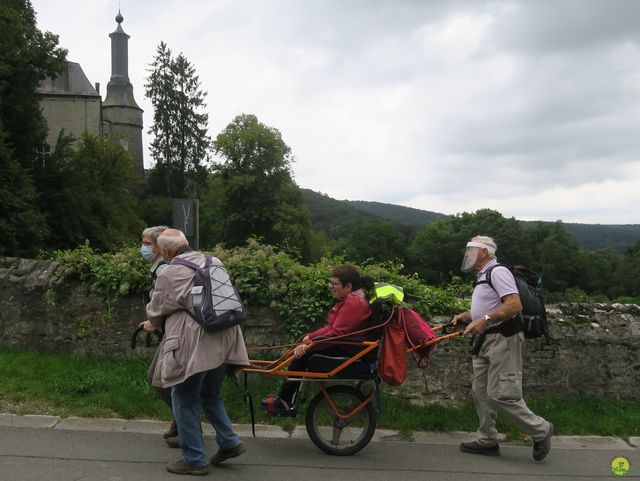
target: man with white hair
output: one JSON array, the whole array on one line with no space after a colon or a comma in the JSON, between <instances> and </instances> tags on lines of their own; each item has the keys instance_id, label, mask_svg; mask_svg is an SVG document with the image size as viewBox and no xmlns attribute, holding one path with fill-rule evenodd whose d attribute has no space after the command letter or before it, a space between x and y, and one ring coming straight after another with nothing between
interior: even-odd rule
<instances>
[{"instance_id":1,"label":"man with white hair","mask_svg":"<svg viewBox=\"0 0 640 481\"><path fill-rule=\"evenodd\" d=\"M464 333L478 336L472 357L474 375L472 389L473 398L480 424L475 441L462 443L459 448L466 453L499 456L498 433L495 425L497 412L501 413L519 429L530 436L534 442L533 457L537 462L543 460L550 451L554 425L543 418L534 414L522 399L522 353L525 340L520 319L522 306L514 276L506 266L499 265L496 256L497 246L491 237L477 236L468 241L462 265L462 272L478 271L471 302L471 309L453 317L454 325L460 322L468 323ZM489 270L492 287L486 279Z\"/></svg>"},{"instance_id":2,"label":"man with white hair","mask_svg":"<svg viewBox=\"0 0 640 481\"><path fill-rule=\"evenodd\" d=\"M183 459L167 465L167 471L177 474L203 475L209 472L209 463L218 464L245 451L244 445L234 431L220 395L221 386L230 366L249 366L248 357L241 330L238 325L222 330L213 332L203 329L185 310L193 308L191 291L194 283L194 271L189 267L179 264L171 264L159 274L147 310L148 319L158 328L164 326L165 335L160 347L161 351L153 376L153 385L171 389L172 405L178 429L178 437ZM191 250L183 233L174 229L167 229L158 237L158 245L164 258L170 262L177 257L198 265L204 266L205 257L202 253ZM200 422L200 411L201 407L215 430L219 450L209 460L205 454Z\"/></svg>"}]
</instances>

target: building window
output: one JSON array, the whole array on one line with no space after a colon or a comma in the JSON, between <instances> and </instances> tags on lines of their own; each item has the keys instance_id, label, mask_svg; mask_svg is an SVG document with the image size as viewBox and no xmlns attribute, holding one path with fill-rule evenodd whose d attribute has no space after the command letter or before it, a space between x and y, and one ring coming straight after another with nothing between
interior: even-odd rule
<instances>
[{"instance_id":1,"label":"building window","mask_svg":"<svg viewBox=\"0 0 640 481\"><path fill-rule=\"evenodd\" d=\"M128 151L128 148L129 142L127 138L121 138L119 141L120 145L122 146L124 150Z\"/></svg>"}]
</instances>

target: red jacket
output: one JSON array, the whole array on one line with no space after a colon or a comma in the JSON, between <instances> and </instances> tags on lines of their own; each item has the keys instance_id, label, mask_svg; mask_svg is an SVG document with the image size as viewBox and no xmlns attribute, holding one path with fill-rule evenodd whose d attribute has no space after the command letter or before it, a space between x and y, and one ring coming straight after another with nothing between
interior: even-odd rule
<instances>
[{"instance_id":1,"label":"red jacket","mask_svg":"<svg viewBox=\"0 0 640 481\"><path fill-rule=\"evenodd\" d=\"M327 325L307 335L310 341L321 336L330 338L347 334L367 328L371 312L363 290L357 290L348 294L344 299L333 306L328 313L327 318ZM365 338L364 334L355 336L359 338Z\"/></svg>"}]
</instances>

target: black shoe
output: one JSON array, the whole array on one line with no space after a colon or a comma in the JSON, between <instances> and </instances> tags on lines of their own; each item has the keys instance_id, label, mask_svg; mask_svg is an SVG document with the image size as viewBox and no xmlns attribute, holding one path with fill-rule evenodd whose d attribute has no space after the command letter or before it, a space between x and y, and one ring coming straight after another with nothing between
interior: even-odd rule
<instances>
[{"instance_id":1,"label":"black shoe","mask_svg":"<svg viewBox=\"0 0 640 481\"><path fill-rule=\"evenodd\" d=\"M549 432L546 437L542 440L538 442L534 442L533 451L533 457L535 461L541 461L547 456L551 449L551 438L554 432L554 425L551 423L549 423L550 427Z\"/></svg>"},{"instance_id":2,"label":"black shoe","mask_svg":"<svg viewBox=\"0 0 640 481\"><path fill-rule=\"evenodd\" d=\"M228 459L236 457L244 453L246 449L241 441L237 446L226 450L219 449L210 459L210 463L216 465L221 463Z\"/></svg>"},{"instance_id":3,"label":"black shoe","mask_svg":"<svg viewBox=\"0 0 640 481\"><path fill-rule=\"evenodd\" d=\"M471 442L464 442L460 444L460 449L462 452L474 454L481 454L489 456L500 456L500 449L498 444L491 446L486 446L480 445L476 440Z\"/></svg>"}]
</instances>

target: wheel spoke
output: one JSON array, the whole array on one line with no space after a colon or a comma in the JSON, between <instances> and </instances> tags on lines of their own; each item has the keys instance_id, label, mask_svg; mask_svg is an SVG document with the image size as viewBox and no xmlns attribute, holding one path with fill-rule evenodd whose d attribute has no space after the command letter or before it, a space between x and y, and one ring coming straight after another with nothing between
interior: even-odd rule
<instances>
[{"instance_id":1,"label":"wheel spoke","mask_svg":"<svg viewBox=\"0 0 640 481\"><path fill-rule=\"evenodd\" d=\"M332 441L331 441L333 445L338 446L340 443L340 438L342 433L342 429L338 424L337 419L336 419L333 424L332 437Z\"/></svg>"}]
</instances>

